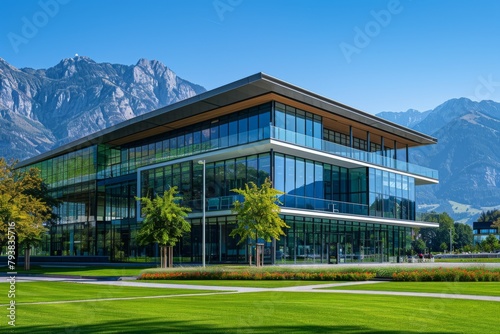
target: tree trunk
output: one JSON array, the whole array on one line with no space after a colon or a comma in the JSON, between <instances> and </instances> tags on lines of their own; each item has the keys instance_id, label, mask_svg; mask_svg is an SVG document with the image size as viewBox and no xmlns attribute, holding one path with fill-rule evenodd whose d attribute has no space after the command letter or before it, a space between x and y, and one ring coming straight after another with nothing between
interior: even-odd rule
<instances>
[{"instance_id":1,"label":"tree trunk","mask_svg":"<svg viewBox=\"0 0 500 334\"><path fill-rule=\"evenodd\" d=\"M173 246L166 246L167 248L167 266L168 268L172 268L173 266Z\"/></svg>"},{"instance_id":2,"label":"tree trunk","mask_svg":"<svg viewBox=\"0 0 500 334\"><path fill-rule=\"evenodd\" d=\"M260 247L257 243L256 245L256 266L259 267L260 267Z\"/></svg>"},{"instance_id":3,"label":"tree trunk","mask_svg":"<svg viewBox=\"0 0 500 334\"><path fill-rule=\"evenodd\" d=\"M166 245L162 245L161 248L161 268L167 268L167 247Z\"/></svg>"},{"instance_id":4,"label":"tree trunk","mask_svg":"<svg viewBox=\"0 0 500 334\"><path fill-rule=\"evenodd\" d=\"M255 249L256 247L256 266L259 267L260 267L260 252L258 242L258 235L256 230Z\"/></svg>"},{"instance_id":5,"label":"tree trunk","mask_svg":"<svg viewBox=\"0 0 500 334\"><path fill-rule=\"evenodd\" d=\"M249 266L252 266L252 248L250 242L248 245L248 252L249 262Z\"/></svg>"}]
</instances>

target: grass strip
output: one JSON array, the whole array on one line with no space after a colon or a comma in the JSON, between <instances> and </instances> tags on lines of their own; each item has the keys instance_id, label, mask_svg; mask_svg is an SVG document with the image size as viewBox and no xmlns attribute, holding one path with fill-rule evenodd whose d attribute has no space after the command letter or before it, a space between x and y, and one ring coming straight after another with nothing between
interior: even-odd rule
<instances>
[{"instance_id":1,"label":"grass strip","mask_svg":"<svg viewBox=\"0 0 500 334\"><path fill-rule=\"evenodd\" d=\"M207 290L202 290L155 288L131 287L112 285L104 285L64 282L18 282L16 285L16 291L15 298L16 304L31 302L59 301L72 300L82 300L106 298L134 297L141 296L152 296L176 294L185 294L211 292ZM8 283L0 283L0 289L8 292Z\"/></svg>"},{"instance_id":2,"label":"grass strip","mask_svg":"<svg viewBox=\"0 0 500 334\"><path fill-rule=\"evenodd\" d=\"M20 305L17 310L17 331L33 333L58 333L62 332L95 333L296 333L355 333L359 334L378 333L398 334L403 333L469 333L494 333L498 331L497 316L497 303L482 301L454 300L427 298L390 296L279 292L268 292L218 295L146 300L106 301L91 304L87 303L43 305Z\"/></svg>"},{"instance_id":3,"label":"grass strip","mask_svg":"<svg viewBox=\"0 0 500 334\"><path fill-rule=\"evenodd\" d=\"M380 283L367 285L354 285L325 288L325 289L346 290L360 290L383 291L408 292L433 293L452 294L480 295L487 296L500 296L500 284L496 282L389 282Z\"/></svg>"}]
</instances>

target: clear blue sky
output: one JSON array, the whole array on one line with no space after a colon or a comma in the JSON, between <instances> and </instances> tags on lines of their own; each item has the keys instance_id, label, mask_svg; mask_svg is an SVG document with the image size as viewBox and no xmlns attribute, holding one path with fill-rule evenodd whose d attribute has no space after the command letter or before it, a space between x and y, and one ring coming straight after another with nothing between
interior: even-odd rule
<instances>
[{"instance_id":1,"label":"clear blue sky","mask_svg":"<svg viewBox=\"0 0 500 334\"><path fill-rule=\"evenodd\" d=\"M371 113L383 111L402 111L412 108L423 111L434 108L450 98L467 97L476 100L489 99L500 101L500 44L498 40L500 29L500 1L430 0L325 0L321 1L275 0L141 0L102 1L88 0L1 0L0 5L2 16L0 23L0 56L16 67L47 68L77 54L87 56L97 61L133 65L141 58L160 60L183 78L211 89L258 72L263 72L327 97Z\"/></svg>"}]
</instances>

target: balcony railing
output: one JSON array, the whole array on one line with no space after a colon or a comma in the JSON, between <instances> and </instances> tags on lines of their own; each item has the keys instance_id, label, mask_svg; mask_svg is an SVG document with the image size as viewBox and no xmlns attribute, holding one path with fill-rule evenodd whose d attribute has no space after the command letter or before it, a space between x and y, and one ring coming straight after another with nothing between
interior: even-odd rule
<instances>
[{"instance_id":1,"label":"balcony railing","mask_svg":"<svg viewBox=\"0 0 500 334\"><path fill-rule=\"evenodd\" d=\"M383 156L376 152L369 152L334 143L281 128L271 126L271 138L301 146L318 150L332 154L349 158L355 160L370 163L376 165L390 168L434 179L438 179L438 171L403 161Z\"/></svg>"},{"instance_id":2,"label":"balcony railing","mask_svg":"<svg viewBox=\"0 0 500 334\"><path fill-rule=\"evenodd\" d=\"M314 198L285 194L278 197L279 201L284 204L280 205L285 208L302 209L308 210L323 211L335 213L343 213L361 215L368 215L368 206L362 204ZM242 195L232 195L231 196L227 196L207 198L206 200L205 211L210 211L229 210L233 207L233 203L237 200L241 202L245 200ZM194 213L202 211L202 200L200 199L182 202L182 205L190 207Z\"/></svg>"}]
</instances>

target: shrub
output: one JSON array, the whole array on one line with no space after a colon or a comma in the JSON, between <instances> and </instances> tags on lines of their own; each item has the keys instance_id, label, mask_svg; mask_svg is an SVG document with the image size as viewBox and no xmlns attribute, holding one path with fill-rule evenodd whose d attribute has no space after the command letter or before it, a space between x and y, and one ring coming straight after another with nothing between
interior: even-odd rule
<instances>
[{"instance_id":1,"label":"shrub","mask_svg":"<svg viewBox=\"0 0 500 334\"><path fill-rule=\"evenodd\" d=\"M371 279L375 277L375 273L367 272L285 272L251 271L164 271L160 272L150 272L142 273L138 279L143 280L298 280L331 281L362 281Z\"/></svg>"},{"instance_id":2,"label":"shrub","mask_svg":"<svg viewBox=\"0 0 500 334\"><path fill-rule=\"evenodd\" d=\"M398 281L461 281L465 282L484 281L500 281L500 272L496 271L490 271L483 269L473 269L455 268L451 269L441 268L435 269L417 270L396 272L392 274L393 280Z\"/></svg>"}]
</instances>

